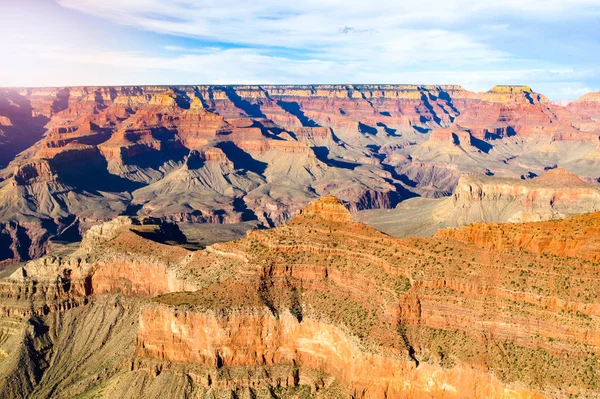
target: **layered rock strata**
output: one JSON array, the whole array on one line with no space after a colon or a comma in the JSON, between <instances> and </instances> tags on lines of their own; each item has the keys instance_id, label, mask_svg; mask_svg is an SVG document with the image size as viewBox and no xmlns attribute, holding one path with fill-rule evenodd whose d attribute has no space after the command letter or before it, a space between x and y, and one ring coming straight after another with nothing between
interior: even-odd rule
<instances>
[{"instance_id":1,"label":"layered rock strata","mask_svg":"<svg viewBox=\"0 0 600 399\"><path fill-rule=\"evenodd\" d=\"M45 253L54 241L78 241L89 227L121 215L151 216L193 223L237 223L251 221L268 226L281 225L317 196L336 195L354 212L368 209L393 208L406 199L417 196L437 198L450 195L464 175L485 174L511 178L539 175L557 164L591 182L598 180L600 123L593 117L593 95L585 98L586 110L552 104L542 95L525 86L498 86L485 93L474 93L455 86L386 85L326 85L266 86L203 86L79 87L0 90L0 164L7 167L0 171L0 224L11 249L2 251L0 262L8 263L31 259Z\"/></svg>"},{"instance_id":2,"label":"layered rock strata","mask_svg":"<svg viewBox=\"0 0 600 399\"><path fill-rule=\"evenodd\" d=\"M596 333L600 317L598 302L598 243L588 237L597 235L600 215L592 214L559 221L522 224L491 224L441 232L431 239L396 239L355 221L337 198L326 197L310 205L282 227L248 232L247 238L191 252L176 242L184 241L177 229L153 220L122 218L89 231L80 249L70 256L32 261L3 281L5 312L18 308L18 304L36 304L43 298L47 305L43 312L5 314L2 320L10 347L2 344L6 355L0 364L0 371L11 376L0 387L5 396L68 396L93 394L102 397L225 395L257 397L424 397L497 398L594 397L600 388L597 372L600 337ZM52 287L61 276L62 291L19 289L25 286ZM90 335L100 316L109 327ZM68 296L73 299L70 306L49 306ZM105 351L117 350L115 358L109 362ZM88 335L89 347L77 344ZM65 381L63 370L74 370Z\"/></svg>"}]
</instances>

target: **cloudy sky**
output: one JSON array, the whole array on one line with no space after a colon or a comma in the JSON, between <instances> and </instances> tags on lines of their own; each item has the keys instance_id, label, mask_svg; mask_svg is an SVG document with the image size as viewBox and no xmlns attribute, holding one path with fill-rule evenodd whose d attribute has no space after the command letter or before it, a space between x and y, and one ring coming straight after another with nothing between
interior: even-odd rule
<instances>
[{"instance_id":1,"label":"cloudy sky","mask_svg":"<svg viewBox=\"0 0 600 399\"><path fill-rule=\"evenodd\" d=\"M575 98L587 92L600 90L600 0L369 0L8 0L0 0L0 86L126 85L137 84L216 84L386 83L458 84L470 90L484 91L496 84L526 84L555 100Z\"/></svg>"}]
</instances>

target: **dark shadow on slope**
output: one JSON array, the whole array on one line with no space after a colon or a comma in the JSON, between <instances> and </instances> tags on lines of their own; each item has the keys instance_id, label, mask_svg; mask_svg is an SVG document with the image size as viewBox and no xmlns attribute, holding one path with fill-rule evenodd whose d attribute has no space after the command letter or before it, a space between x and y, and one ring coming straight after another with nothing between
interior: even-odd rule
<instances>
[{"instance_id":1,"label":"dark shadow on slope","mask_svg":"<svg viewBox=\"0 0 600 399\"><path fill-rule=\"evenodd\" d=\"M181 145L175 137L175 132L163 127L152 129L152 137L160 141L160 149L156 149L148 147L140 154L130 158L125 158L124 161L127 165L136 166L142 168L148 168L157 170L162 166L169 161L179 163L184 161L185 157L189 154L189 150Z\"/></svg>"},{"instance_id":2,"label":"dark shadow on slope","mask_svg":"<svg viewBox=\"0 0 600 399\"><path fill-rule=\"evenodd\" d=\"M30 248L32 244L32 240L27 233L27 230L23 227L17 224L15 236L16 238L16 243L15 248L21 260L31 260L30 252ZM46 227L43 219L40 221L43 227ZM54 234L56 231L56 227L53 223L53 226L48 227L54 227ZM51 229L48 230L52 231Z\"/></svg>"},{"instance_id":3,"label":"dark shadow on slope","mask_svg":"<svg viewBox=\"0 0 600 399\"><path fill-rule=\"evenodd\" d=\"M485 137L486 140L498 140L507 137L512 137L516 135L517 134L515 130L512 126L508 126L505 128L498 128L494 131L492 131L486 130Z\"/></svg>"},{"instance_id":4,"label":"dark shadow on slope","mask_svg":"<svg viewBox=\"0 0 600 399\"><path fill-rule=\"evenodd\" d=\"M214 111L214 110L210 104L208 104L208 103L199 90L198 87L195 87L194 90L194 96L199 99L203 107L204 108L209 111Z\"/></svg>"},{"instance_id":5,"label":"dark shadow on slope","mask_svg":"<svg viewBox=\"0 0 600 399\"><path fill-rule=\"evenodd\" d=\"M398 202L405 200L410 198L419 197L420 195L409 190L401 184L397 183L397 180L408 186L412 188L417 187L417 182L410 180L406 175L402 174L403 175L398 174L394 167L390 165L385 164L381 164L382 168L390 174L395 181L390 181L390 185L391 183L396 188L396 192L398 195Z\"/></svg>"},{"instance_id":6,"label":"dark shadow on slope","mask_svg":"<svg viewBox=\"0 0 600 399\"><path fill-rule=\"evenodd\" d=\"M232 161L236 169L240 169L250 171L260 175L264 173L268 165L267 163L256 160L249 154L238 147L232 142L221 142L215 145L224 152L228 159Z\"/></svg>"},{"instance_id":7,"label":"dark shadow on slope","mask_svg":"<svg viewBox=\"0 0 600 399\"><path fill-rule=\"evenodd\" d=\"M297 136L293 131L277 128L270 128L269 130L271 133L276 134L278 138L283 140L284 139L279 136L282 133L286 133L296 141L300 141Z\"/></svg>"},{"instance_id":8,"label":"dark shadow on slope","mask_svg":"<svg viewBox=\"0 0 600 399\"><path fill-rule=\"evenodd\" d=\"M400 181L404 184L412 188L418 187L417 186L418 184L419 183L411 179L405 174L396 174L395 177L396 179ZM395 170L393 171L396 173Z\"/></svg>"},{"instance_id":9,"label":"dark shadow on slope","mask_svg":"<svg viewBox=\"0 0 600 399\"><path fill-rule=\"evenodd\" d=\"M281 128L277 127L266 127L258 121L254 120L253 119L251 127L249 128L256 128L260 129L262 135L267 138L274 140L285 140L277 135L281 134L279 133L285 132L285 130Z\"/></svg>"},{"instance_id":10,"label":"dark shadow on slope","mask_svg":"<svg viewBox=\"0 0 600 399\"><path fill-rule=\"evenodd\" d=\"M13 242L12 237L8 234L0 231L0 262L9 259L13 259L15 256L11 247Z\"/></svg>"},{"instance_id":11,"label":"dark shadow on slope","mask_svg":"<svg viewBox=\"0 0 600 399\"><path fill-rule=\"evenodd\" d=\"M176 94L175 101L178 106L183 109L189 109L191 100L190 98L185 91L183 91L178 88L173 87L172 89L175 94Z\"/></svg>"},{"instance_id":12,"label":"dark shadow on slope","mask_svg":"<svg viewBox=\"0 0 600 399\"><path fill-rule=\"evenodd\" d=\"M151 133L153 138L161 141L161 149L164 145L168 145L169 141L174 141L177 131L169 129L165 127L155 127L151 129Z\"/></svg>"},{"instance_id":13,"label":"dark shadow on slope","mask_svg":"<svg viewBox=\"0 0 600 399\"><path fill-rule=\"evenodd\" d=\"M341 168L346 169L353 170L361 164L347 162L328 158L329 152L329 148L322 146L313 146L312 149L314 153L318 160L324 163L328 166L336 168Z\"/></svg>"},{"instance_id":14,"label":"dark shadow on slope","mask_svg":"<svg viewBox=\"0 0 600 399\"><path fill-rule=\"evenodd\" d=\"M0 94L0 115L8 117L11 120L12 126L4 126L0 127L0 169L5 167L20 153L30 147L42 138L46 132L45 126L49 120L47 117L40 115L33 117L32 113L33 109L28 99L15 92L8 90Z\"/></svg>"},{"instance_id":15,"label":"dark shadow on slope","mask_svg":"<svg viewBox=\"0 0 600 399\"><path fill-rule=\"evenodd\" d=\"M532 179L537 177L539 176L535 173L530 171L525 175L521 175L521 180L527 180Z\"/></svg>"},{"instance_id":16,"label":"dark shadow on slope","mask_svg":"<svg viewBox=\"0 0 600 399\"><path fill-rule=\"evenodd\" d=\"M95 146L99 145L105 142L110 139L112 133L112 129L108 128L100 128L98 125L91 123L91 132L96 134L85 135L76 139L78 143Z\"/></svg>"},{"instance_id":17,"label":"dark shadow on slope","mask_svg":"<svg viewBox=\"0 0 600 399\"><path fill-rule=\"evenodd\" d=\"M104 100L104 98L101 91L100 90L96 90L94 93L94 101L96 104L96 108L101 111L102 111L108 107L105 103Z\"/></svg>"},{"instance_id":18,"label":"dark shadow on slope","mask_svg":"<svg viewBox=\"0 0 600 399\"><path fill-rule=\"evenodd\" d=\"M287 112L293 115L301 122L302 126L307 127L319 127L320 125L311 119L307 117L301 109L299 104L296 102L288 102L281 100L276 103Z\"/></svg>"},{"instance_id":19,"label":"dark shadow on slope","mask_svg":"<svg viewBox=\"0 0 600 399\"><path fill-rule=\"evenodd\" d=\"M222 88L235 107L241 110L249 117L267 118L261 110L259 104L253 104L242 98L237 94L234 88L230 86L227 86Z\"/></svg>"},{"instance_id":20,"label":"dark shadow on slope","mask_svg":"<svg viewBox=\"0 0 600 399\"><path fill-rule=\"evenodd\" d=\"M346 143L341 140L341 139L337 137L334 130L330 128L331 129L332 139L336 144L343 148L347 148Z\"/></svg>"},{"instance_id":21,"label":"dark shadow on slope","mask_svg":"<svg viewBox=\"0 0 600 399\"><path fill-rule=\"evenodd\" d=\"M428 96L424 93L421 94L421 99L424 105L431 115L436 123L439 125L441 124L441 120L438 116L430 102Z\"/></svg>"},{"instance_id":22,"label":"dark shadow on slope","mask_svg":"<svg viewBox=\"0 0 600 399\"><path fill-rule=\"evenodd\" d=\"M128 216L136 216L141 209L143 208L143 204L135 204L129 203L126 208L121 214L121 215Z\"/></svg>"},{"instance_id":23,"label":"dark shadow on slope","mask_svg":"<svg viewBox=\"0 0 600 399\"><path fill-rule=\"evenodd\" d=\"M376 128L365 124L361 122L359 122L358 125L358 129L361 134L363 134L376 135L378 131L377 130Z\"/></svg>"},{"instance_id":24,"label":"dark shadow on slope","mask_svg":"<svg viewBox=\"0 0 600 399\"><path fill-rule=\"evenodd\" d=\"M381 146L376 144L367 144L366 147L373 153L378 153L381 148Z\"/></svg>"},{"instance_id":25,"label":"dark shadow on slope","mask_svg":"<svg viewBox=\"0 0 600 399\"><path fill-rule=\"evenodd\" d=\"M498 131L494 132L489 132L491 131L486 130L485 135L485 139L488 140L497 140L502 138L502 136Z\"/></svg>"},{"instance_id":26,"label":"dark shadow on slope","mask_svg":"<svg viewBox=\"0 0 600 399\"><path fill-rule=\"evenodd\" d=\"M235 212L241 212L241 220L242 222L259 220L258 219L254 212L248 208L243 198L238 197L233 199L232 203Z\"/></svg>"},{"instance_id":27,"label":"dark shadow on slope","mask_svg":"<svg viewBox=\"0 0 600 399\"><path fill-rule=\"evenodd\" d=\"M180 96L176 96L175 101L179 108L186 109L186 110L190 108L190 104L189 100L184 97Z\"/></svg>"},{"instance_id":28,"label":"dark shadow on slope","mask_svg":"<svg viewBox=\"0 0 600 399\"><path fill-rule=\"evenodd\" d=\"M375 107L373 105L372 101L367 98L364 91L363 90L359 90L360 93L363 100L367 102L371 108L375 109Z\"/></svg>"},{"instance_id":29,"label":"dark shadow on slope","mask_svg":"<svg viewBox=\"0 0 600 399\"><path fill-rule=\"evenodd\" d=\"M141 168L145 168L158 170L166 163L170 161L177 163L182 163L190 151L185 148L168 148L157 150L150 148L143 153L132 158L128 158L124 160L127 165L136 166Z\"/></svg>"},{"instance_id":30,"label":"dark shadow on slope","mask_svg":"<svg viewBox=\"0 0 600 399\"><path fill-rule=\"evenodd\" d=\"M473 137L471 137L471 145L472 145L481 151L485 153L489 153L489 152L493 147L492 145L480 139Z\"/></svg>"},{"instance_id":31,"label":"dark shadow on slope","mask_svg":"<svg viewBox=\"0 0 600 399\"><path fill-rule=\"evenodd\" d=\"M534 99L532 97L530 92L525 91L524 93L526 98L529 102L530 104L534 105L535 103Z\"/></svg>"},{"instance_id":32,"label":"dark shadow on slope","mask_svg":"<svg viewBox=\"0 0 600 399\"><path fill-rule=\"evenodd\" d=\"M380 122L378 122L377 125L378 127L382 127L387 135L390 136L397 137L401 137L401 135L400 134L396 134L397 130L389 127L384 123Z\"/></svg>"},{"instance_id":33,"label":"dark shadow on slope","mask_svg":"<svg viewBox=\"0 0 600 399\"><path fill-rule=\"evenodd\" d=\"M192 150L189 154L185 160L185 164L189 170L194 170L202 168L205 164L205 163L204 159L200 156L200 153L196 150Z\"/></svg>"},{"instance_id":34,"label":"dark shadow on slope","mask_svg":"<svg viewBox=\"0 0 600 399\"><path fill-rule=\"evenodd\" d=\"M461 144L460 141L460 140L457 134L456 133L452 133L452 140L454 145L459 146Z\"/></svg>"},{"instance_id":35,"label":"dark shadow on slope","mask_svg":"<svg viewBox=\"0 0 600 399\"><path fill-rule=\"evenodd\" d=\"M58 237L61 241L66 242L76 242L81 241L82 238L79 224L79 220L76 215L70 215L63 218L58 218L59 226L58 233Z\"/></svg>"},{"instance_id":36,"label":"dark shadow on slope","mask_svg":"<svg viewBox=\"0 0 600 399\"><path fill-rule=\"evenodd\" d=\"M131 192L145 185L139 182L135 182L119 176L111 174L108 170L108 164L105 158L98 153L91 156L88 153L83 160L63 159L63 154L58 154L51 162L59 177L59 181L64 184L73 188L74 192L86 192L99 195L99 191L108 192ZM64 155L65 159L69 155Z\"/></svg>"},{"instance_id":37,"label":"dark shadow on slope","mask_svg":"<svg viewBox=\"0 0 600 399\"><path fill-rule=\"evenodd\" d=\"M369 150L372 156L376 158L381 161L382 161L386 158L386 154L379 153L381 146L376 144L367 144L366 146Z\"/></svg>"},{"instance_id":38,"label":"dark shadow on slope","mask_svg":"<svg viewBox=\"0 0 600 399\"><path fill-rule=\"evenodd\" d=\"M386 111L382 111L381 113L380 111L380 115L384 116L391 117L391 114L390 113Z\"/></svg>"},{"instance_id":39,"label":"dark shadow on slope","mask_svg":"<svg viewBox=\"0 0 600 399\"><path fill-rule=\"evenodd\" d=\"M460 111L454 106L451 96L446 91L440 90L439 91L439 98L445 101L446 103L452 110L456 116L460 115Z\"/></svg>"},{"instance_id":40,"label":"dark shadow on slope","mask_svg":"<svg viewBox=\"0 0 600 399\"><path fill-rule=\"evenodd\" d=\"M414 125L410 126L416 131L422 134L426 134L430 132L433 129L421 127L421 126Z\"/></svg>"},{"instance_id":41,"label":"dark shadow on slope","mask_svg":"<svg viewBox=\"0 0 600 399\"><path fill-rule=\"evenodd\" d=\"M160 220L155 221L151 218L146 226L144 220L139 226L141 227L133 227L131 230L136 234L146 239L156 242L172 245L177 245L184 244L188 242L186 235L182 232L177 224ZM152 225L151 223L156 223L156 225Z\"/></svg>"},{"instance_id":42,"label":"dark shadow on slope","mask_svg":"<svg viewBox=\"0 0 600 399\"><path fill-rule=\"evenodd\" d=\"M52 106L52 113L56 114L57 113L67 109L69 105L70 93L70 89L66 88L60 90L57 94L56 99L53 101Z\"/></svg>"}]
</instances>

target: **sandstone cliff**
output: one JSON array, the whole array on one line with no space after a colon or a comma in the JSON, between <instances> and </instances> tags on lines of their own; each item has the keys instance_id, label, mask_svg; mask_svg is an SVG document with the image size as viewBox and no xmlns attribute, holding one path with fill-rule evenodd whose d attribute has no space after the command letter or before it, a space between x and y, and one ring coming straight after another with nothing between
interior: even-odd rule
<instances>
[{"instance_id":1,"label":"sandstone cliff","mask_svg":"<svg viewBox=\"0 0 600 399\"><path fill-rule=\"evenodd\" d=\"M575 101L572 102L566 107L571 111L583 114L588 116L596 120L600 120L600 113L599 109L600 99L600 93L596 92L594 93L589 93L583 96Z\"/></svg>"},{"instance_id":2,"label":"sandstone cliff","mask_svg":"<svg viewBox=\"0 0 600 399\"><path fill-rule=\"evenodd\" d=\"M51 240L70 241L79 239L90 226L121 214L160 217L170 220L198 223L234 223L250 221L273 227L286 221L305 205L319 196L334 195L343 200L352 212L368 209L393 208L404 200L417 196L438 198L451 195L463 175L486 174L509 178L539 175L549 168L560 165L590 182L597 182L600 158L596 156L600 133L600 124L585 112L552 104L544 96L525 86L498 86L485 93L473 93L456 86L384 85L355 85L245 86L149 86L6 89L0 92L0 162L5 168L0 171L0 222L10 238L11 255L1 255L6 264L44 254ZM595 107L592 96L586 102L586 110ZM31 243L15 238L28 236ZM24 253L14 248L29 247Z\"/></svg>"},{"instance_id":3,"label":"sandstone cliff","mask_svg":"<svg viewBox=\"0 0 600 399\"><path fill-rule=\"evenodd\" d=\"M565 218L570 216L600 211L600 187L596 184L586 183L577 176L561 168L549 170L540 176L530 179L499 178L494 176L468 175L460 177L453 194L447 198L432 200L417 198L399 204L395 210L373 210L359 213L358 219L397 237L412 235L426 236L433 235L439 228L456 227L478 222L521 222L540 221Z\"/></svg>"},{"instance_id":4,"label":"sandstone cliff","mask_svg":"<svg viewBox=\"0 0 600 399\"><path fill-rule=\"evenodd\" d=\"M5 397L87 396L108 397L214 396L271 397L345 397L368 398L400 397L491 398L596 397L599 388L597 351L600 347L597 262L600 248L596 239L600 218L597 213L561 221L477 227L445 231L430 239L396 239L355 221L337 198L327 197L310 205L282 227L248 232L247 238L191 252L177 243L183 241L175 226L152 219L121 218L89 231L80 249L68 257L46 257L29 263L2 281L3 310L0 373L7 377L0 386Z\"/></svg>"}]
</instances>

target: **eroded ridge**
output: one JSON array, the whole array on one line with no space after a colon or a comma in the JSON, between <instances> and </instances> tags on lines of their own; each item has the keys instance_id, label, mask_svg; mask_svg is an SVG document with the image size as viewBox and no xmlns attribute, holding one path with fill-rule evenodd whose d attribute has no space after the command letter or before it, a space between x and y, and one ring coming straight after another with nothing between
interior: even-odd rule
<instances>
[{"instance_id":1,"label":"eroded ridge","mask_svg":"<svg viewBox=\"0 0 600 399\"><path fill-rule=\"evenodd\" d=\"M353 213L371 209L395 209L399 203L414 197L437 198L450 195L465 182L461 178L475 174L516 179L531 179L559 165L597 187L600 153L597 93L586 96L567 107L558 106L526 86L498 86L479 94L453 85L321 85L201 86L137 86L0 89L0 269L21 261L27 261L57 250L56 242L78 242L90 227L121 215L152 216L179 223L237 224L246 222L271 227L283 224L310 202L331 194L341 199ZM525 212L520 221L536 220L537 212ZM558 209L549 213L570 216ZM551 207L545 206L542 213L547 216Z\"/></svg>"},{"instance_id":2,"label":"eroded ridge","mask_svg":"<svg viewBox=\"0 0 600 399\"><path fill-rule=\"evenodd\" d=\"M0 370L7 378L0 386L5 396L90 395L97 397L232 395L256 397L461 397L478 398L595 396L598 391L599 309L598 241L599 213L557 221L520 224L485 224L440 232L436 237L396 239L354 221L345 206L335 197L325 197L311 204L285 225L271 229L250 231L245 238L190 252L176 226L156 219L120 218L90 230L78 251L62 258L49 256L28 263L2 282L2 355ZM552 231L552 244L539 238Z\"/></svg>"}]
</instances>

